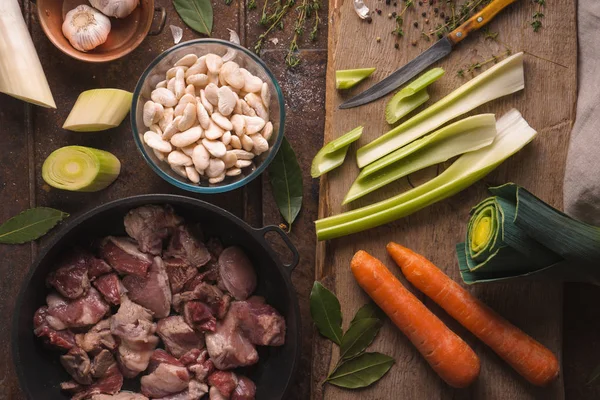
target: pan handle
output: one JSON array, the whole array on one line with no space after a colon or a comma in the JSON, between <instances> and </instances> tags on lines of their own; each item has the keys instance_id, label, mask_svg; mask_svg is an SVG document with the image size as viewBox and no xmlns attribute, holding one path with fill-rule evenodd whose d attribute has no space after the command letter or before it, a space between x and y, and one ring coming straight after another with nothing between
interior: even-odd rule
<instances>
[{"instance_id":1,"label":"pan handle","mask_svg":"<svg viewBox=\"0 0 600 400\"><path fill-rule=\"evenodd\" d=\"M158 7L158 6L154 8L155 13L156 12L160 12L160 21L159 25L157 29L149 32L148 35L151 36L156 36L160 34L164 29L166 22L167 13L165 7Z\"/></svg>"},{"instance_id":2,"label":"pan handle","mask_svg":"<svg viewBox=\"0 0 600 400\"><path fill-rule=\"evenodd\" d=\"M280 228L273 225L269 225L264 227L257 230L260 235L264 238L268 232L274 232L278 234L286 244L288 248L292 254L292 260L290 264L282 264L291 271L298 265L300 258L299 252L298 251L286 233Z\"/></svg>"}]
</instances>

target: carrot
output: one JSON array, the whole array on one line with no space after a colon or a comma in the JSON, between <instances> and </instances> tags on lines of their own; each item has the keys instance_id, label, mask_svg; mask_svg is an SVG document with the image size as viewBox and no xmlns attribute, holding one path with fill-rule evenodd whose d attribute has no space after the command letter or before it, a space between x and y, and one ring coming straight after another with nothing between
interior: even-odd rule
<instances>
[{"instance_id":1,"label":"carrot","mask_svg":"<svg viewBox=\"0 0 600 400\"><path fill-rule=\"evenodd\" d=\"M451 386L458 388L466 387L474 381L479 374L480 368L479 359L472 349L457 335L452 331L409 291L402 284L385 266L382 262L363 251L358 251L354 256L351 262L351 268L357 282L408 338L440 377Z\"/></svg>"},{"instance_id":2,"label":"carrot","mask_svg":"<svg viewBox=\"0 0 600 400\"><path fill-rule=\"evenodd\" d=\"M534 385L545 386L558 377L559 369L558 360L551 351L503 318L471 294L424 257L398 244L392 242L387 245L388 252L401 269L407 280L445 310L450 315L487 345L526 379Z\"/></svg>"}]
</instances>

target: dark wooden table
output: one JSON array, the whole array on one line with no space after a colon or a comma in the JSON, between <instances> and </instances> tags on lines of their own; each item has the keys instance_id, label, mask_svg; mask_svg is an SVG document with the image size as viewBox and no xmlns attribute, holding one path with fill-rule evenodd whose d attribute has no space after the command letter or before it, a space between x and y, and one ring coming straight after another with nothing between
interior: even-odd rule
<instances>
[{"instance_id":1,"label":"dark wooden table","mask_svg":"<svg viewBox=\"0 0 600 400\"><path fill-rule=\"evenodd\" d=\"M172 24L184 28L184 41L199 37L186 27L174 10L169 0L157 0L157 5L167 8L167 27L162 34L147 38L137 50L120 60L102 65L90 65L71 59L60 52L49 42L37 22L35 5L24 0L20 2L58 107L56 111L39 108L0 94L0 222L30 207L45 206L58 208L74 215L114 199L145 193L172 193L190 195L171 186L152 172L136 149L128 122L110 131L86 134L65 131L61 127L76 98L81 91L94 88L114 87L132 91L141 73L150 61L174 44L168 26ZM292 32L294 12L285 20L285 29L274 34L279 43L266 41L262 56L279 80L285 96L287 112L286 135L295 149L303 170L304 184L304 206L290 235L301 255L301 261L293 274L293 281L300 300L304 335L301 367L295 384L294 399L308 399L310 395L310 371L313 330L310 320L308 298L314 279L315 237L313 223L317 216L318 182L309 177L311 159L322 144L324 113L324 93L327 52L327 3L321 14L324 21L316 41L302 40L300 44L302 63L293 69L286 69L284 59ZM600 384L586 385L588 374L600 360L600 290L589 285L566 284L564 310L555 310L564 313L564 372L566 399L596 399L600 397ZM122 161L123 169L120 178L104 191L94 194L72 193L51 189L41 179L41 165L48 154L59 147L70 144L84 145L111 151ZM21 282L38 250L47 241L47 237L34 244L14 246L0 245L0 313L5 321L0 327L0 400L23 399L14 371L10 354L10 328L13 307ZM205 196L192 195L220 206L242 217L253 226L279 224L281 220L266 175L242 189L221 195ZM215 17L213 37L228 39L227 27L238 31L243 44L251 48L263 29L258 25L261 2L258 10L247 10L244 0L234 0L232 5L226 6L223 0L214 0L213 4ZM284 249L275 239L272 245Z\"/></svg>"}]
</instances>

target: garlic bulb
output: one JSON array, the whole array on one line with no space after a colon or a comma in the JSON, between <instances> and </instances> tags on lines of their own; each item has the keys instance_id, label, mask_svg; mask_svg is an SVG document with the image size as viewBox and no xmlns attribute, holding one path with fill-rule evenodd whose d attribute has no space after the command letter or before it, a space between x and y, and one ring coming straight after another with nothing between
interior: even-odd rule
<instances>
[{"instance_id":1,"label":"garlic bulb","mask_svg":"<svg viewBox=\"0 0 600 400\"><path fill-rule=\"evenodd\" d=\"M85 52L93 49L102 44L106 41L111 28L110 20L104 15L93 8L86 5L80 5L66 14L62 29L64 35L75 49Z\"/></svg>"},{"instance_id":2,"label":"garlic bulb","mask_svg":"<svg viewBox=\"0 0 600 400\"><path fill-rule=\"evenodd\" d=\"M107 16L110 16L118 18L124 18L131 14L135 8L139 5L139 0L89 0L92 6L99 10Z\"/></svg>"}]
</instances>

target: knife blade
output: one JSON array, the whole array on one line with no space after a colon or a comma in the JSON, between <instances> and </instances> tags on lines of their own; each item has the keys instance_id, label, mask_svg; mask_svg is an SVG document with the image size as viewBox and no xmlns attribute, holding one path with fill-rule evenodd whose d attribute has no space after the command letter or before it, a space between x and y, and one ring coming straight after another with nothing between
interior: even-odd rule
<instances>
[{"instance_id":1,"label":"knife blade","mask_svg":"<svg viewBox=\"0 0 600 400\"><path fill-rule=\"evenodd\" d=\"M346 101L339 106L340 109L346 109L355 107L372 102L393 91L411 79L431 65L446 56L454 49L452 47L467 37L469 33L479 29L489 22L504 8L517 0L493 0L490 4L474 15L445 37L434 44L414 59L379 82L368 89Z\"/></svg>"},{"instance_id":2,"label":"knife blade","mask_svg":"<svg viewBox=\"0 0 600 400\"><path fill-rule=\"evenodd\" d=\"M446 36L431 46L425 51L405 65L390 75L368 89L350 99L339 106L340 109L346 109L355 107L369 103L393 91L414 77L426 68L449 54L452 50L452 44Z\"/></svg>"}]
</instances>

